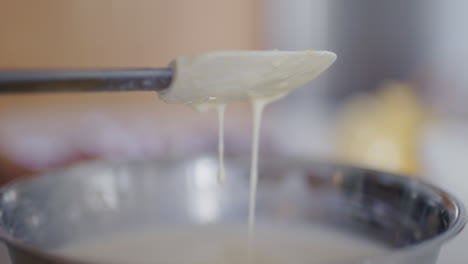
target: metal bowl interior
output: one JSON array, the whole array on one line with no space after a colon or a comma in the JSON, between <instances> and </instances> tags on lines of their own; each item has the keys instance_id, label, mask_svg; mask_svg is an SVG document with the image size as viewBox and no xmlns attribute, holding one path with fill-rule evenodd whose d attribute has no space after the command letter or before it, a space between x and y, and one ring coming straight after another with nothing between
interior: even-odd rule
<instances>
[{"instance_id":1,"label":"metal bowl interior","mask_svg":"<svg viewBox=\"0 0 468 264\"><path fill-rule=\"evenodd\" d=\"M4 187L0 194L0 237L13 249L45 258L66 259L53 253L55 249L81 241L111 234L123 230L137 231L156 225L196 225L232 222L246 223L248 210L249 162L245 159L230 158L226 162L228 181L221 187L216 182L217 160L208 156L182 160L138 161L123 163L91 162L63 169ZM458 200L446 192L414 178L404 177L376 171L286 157L269 157L260 161L257 201L257 213L258 221L266 220L281 224L308 223L321 224L370 238L395 250L394 254L406 254L410 252L435 252L429 258L434 258L441 244L458 233L463 228L466 218L464 209ZM222 206L216 206L220 198L223 202Z\"/></svg>"}]
</instances>

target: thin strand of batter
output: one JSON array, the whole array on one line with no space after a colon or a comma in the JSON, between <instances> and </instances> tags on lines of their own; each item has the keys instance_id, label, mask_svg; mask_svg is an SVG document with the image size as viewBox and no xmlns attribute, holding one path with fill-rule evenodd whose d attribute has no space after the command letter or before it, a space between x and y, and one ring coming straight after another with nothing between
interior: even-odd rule
<instances>
[{"instance_id":1,"label":"thin strand of batter","mask_svg":"<svg viewBox=\"0 0 468 264\"><path fill-rule=\"evenodd\" d=\"M261 121L262 112L266 103L264 100L257 99L252 101L252 112L253 116L252 139L250 179L249 203L248 226L248 263L252 263L252 259L254 234L255 217L256 199L256 194L258 178L258 163L259 141Z\"/></svg>"},{"instance_id":2,"label":"thin strand of batter","mask_svg":"<svg viewBox=\"0 0 468 264\"><path fill-rule=\"evenodd\" d=\"M222 184L223 183L225 182L225 176L224 155L224 118L226 106L226 104L221 104L217 106L218 120L218 173L218 183Z\"/></svg>"},{"instance_id":3,"label":"thin strand of batter","mask_svg":"<svg viewBox=\"0 0 468 264\"><path fill-rule=\"evenodd\" d=\"M251 99L253 120L252 129L252 139L250 180L249 203L248 226L248 263L252 263L253 253L254 232L255 222L256 194L257 190L258 174L258 167L259 145L260 131L263 111L266 106L271 103L284 97L288 93L280 93L270 97L259 98L255 98Z\"/></svg>"}]
</instances>

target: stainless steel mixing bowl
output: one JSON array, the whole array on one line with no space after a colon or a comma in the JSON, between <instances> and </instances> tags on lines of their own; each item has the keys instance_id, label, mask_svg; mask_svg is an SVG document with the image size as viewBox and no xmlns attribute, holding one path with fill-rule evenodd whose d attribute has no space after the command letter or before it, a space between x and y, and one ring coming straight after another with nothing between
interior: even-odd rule
<instances>
[{"instance_id":1,"label":"stainless steel mixing bowl","mask_svg":"<svg viewBox=\"0 0 468 264\"><path fill-rule=\"evenodd\" d=\"M19 182L3 188L0 195L0 237L7 245L13 263L22 264L66 263L90 263L64 257L54 253L55 249L80 241L127 230L141 230L156 224L212 224L228 222L246 222L248 209L248 182L249 162L244 159L228 159L227 164L228 179L224 187L216 185L217 159L201 157L195 159L118 163L108 163L98 162L83 164ZM263 158L260 164L257 207L258 222L266 219L281 224L308 223L321 224L367 237L392 248L389 254L344 262L342 263L413 264L435 264L440 246L463 229L466 218L465 210L458 200L448 193L414 178L403 177L376 171L284 157ZM220 198L223 202L222 206L216 206Z\"/></svg>"}]
</instances>

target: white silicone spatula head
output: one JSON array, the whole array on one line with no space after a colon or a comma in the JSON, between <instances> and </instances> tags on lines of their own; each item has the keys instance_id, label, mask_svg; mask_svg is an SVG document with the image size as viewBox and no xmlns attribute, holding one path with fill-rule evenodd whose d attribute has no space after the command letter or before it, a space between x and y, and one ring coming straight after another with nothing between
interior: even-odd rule
<instances>
[{"instance_id":1,"label":"white silicone spatula head","mask_svg":"<svg viewBox=\"0 0 468 264\"><path fill-rule=\"evenodd\" d=\"M174 72L173 80L170 88L160 92L161 98L166 102L179 104L196 105L213 103L218 104L263 97L269 97L287 93L304 85L314 79L332 64L337 57L334 53L327 51L225 51L213 52L191 56L176 58L172 65Z\"/></svg>"}]
</instances>

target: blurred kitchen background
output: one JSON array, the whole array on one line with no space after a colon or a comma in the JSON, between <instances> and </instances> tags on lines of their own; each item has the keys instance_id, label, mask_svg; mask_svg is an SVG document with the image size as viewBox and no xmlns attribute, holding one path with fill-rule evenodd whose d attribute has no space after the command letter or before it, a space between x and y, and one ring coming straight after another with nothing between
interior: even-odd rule
<instances>
[{"instance_id":1,"label":"blurred kitchen background","mask_svg":"<svg viewBox=\"0 0 468 264\"><path fill-rule=\"evenodd\" d=\"M275 152L343 162L421 177L443 186L468 202L468 113L468 0L398 0L386 1L364 0L200 0L194 1L170 0L148 1L104 0L50 0L36 1L1 1L0 14L0 69L143 67L166 66L175 56L222 49L271 49L290 50L325 49L338 53L338 60L330 69L313 83L293 93L285 99L269 107L264 119L261 152ZM86 159L102 158L115 160L142 159L216 152L217 125L214 113L198 114L185 107L163 104L154 93L140 93L32 95L0 95L0 178L1 182ZM226 124L226 151L230 153L248 153L250 146L250 110L248 104L238 104L228 108ZM466 233L442 252L448 263L464 263L460 241L468 242Z\"/></svg>"}]
</instances>

